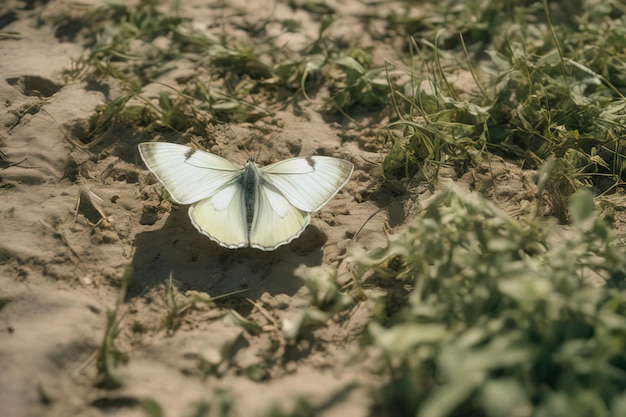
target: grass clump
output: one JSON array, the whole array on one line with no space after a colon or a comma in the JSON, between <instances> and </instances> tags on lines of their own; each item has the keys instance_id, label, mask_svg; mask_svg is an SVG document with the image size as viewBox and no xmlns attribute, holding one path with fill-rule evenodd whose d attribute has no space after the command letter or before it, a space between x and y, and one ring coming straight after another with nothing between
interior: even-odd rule
<instances>
[{"instance_id":1,"label":"grass clump","mask_svg":"<svg viewBox=\"0 0 626 417\"><path fill-rule=\"evenodd\" d=\"M268 111L248 99L257 84L256 80L270 75L267 66L260 61L252 46L223 44L202 32L189 28L188 21L178 16L176 10L164 11L159 1L145 0L133 6L109 5L94 8L83 16L84 23L98 20L92 31L84 34L89 51L76 61L67 76L82 79L101 87L106 93L113 92L107 102L97 107L91 117L87 131L80 140L89 145L97 143L102 135L114 126L126 126L139 132L180 133L207 136L207 123L223 121L252 120L269 115ZM208 59L209 71L201 68L193 74L175 77L176 83L172 82L170 72L206 65ZM103 18L108 24L102 24Z\"/></svg>"},{"instance_id":2,"label":"grass clump","mask_svg":"<svg viewBox=\"0 0 626 417\"><path fill-rule=\"evenodd\" d=\"M331 36L327 30L336 19L329 15L321 17L317 38L300 50L290 50L273 45L273 39L262 38L264 27L277 20L270 17L261 26L235 27L249 31L250 39L233 40L220 33L210 34L191 28L188 19L180 17L175 4L168 11L160 1L144 0L133 6L107 5L90 9L82 16L82 25L92 29L81 32L89 49L66 74L70 77L85 80L113 93L106 103L98 107L90 119L88 130L81 140L87 144L94 144L114 123L141 132L178 133L208 136L205 127L208 123L253 121L273 114L273 109L292 103L296 112L301 110L298 100L309 99L309 94L322 92L323 111L345 113L360 110L375 110L384 107L389 100L390 90L382 68L373 68L372 52ZM81 21L76 18L73 24L77 27ZM284 100L290 94L293 100Z\"/></svg>"},{"instance_id":3,"label":"grass clump","mask_svg":"<svg viewBox=\"0 0 626 417\"><path fill-rule=\"evenodd\" d=\"M445 19L462 9L482 10L471 15L502 19L499 24L490 28L490 36L484 36L484 20L457 23L454 43L449 28L438 24L436 19L413 30L413 46L420 53L412 60L411 79L403 89L396 89L393 95L398 121L389 124L391 148L382 166L386 174L398 177L411 177L418 172L443 163L453 165L459 174L494 153L522 161L527 166L537 168L553 155L556 159L551 189L564 207L569 196L579 188L594 187L600 192L612 191L623 184L626 165L623 136L626 122L623 69L625 61L623 30L624 10L612 3L601 7L595 2L541 4L533 2L523 9L508 3L484 8L481 2L445 2L439 7ZM612 10L612 16L599 16L599 8ZM432 43L421 36L431 35Z\"/></svg>"},{"instance_id":4,"label":"grass clump","mask_svg":"<svg viewBox=\"0 0 626 417\"><path fill-rule=\"evenodd\" d=\"M375 395L377 415L416 415L432 417L472 415L483 416L555 416L620 415L626 411L623 395L626 390L626 258L609 227L597 218L590 192L576 193L569 204L576 229L564 236L554 237L556 229L536 219L523 223L513 219L482 198L450 189L431 202L421 218L406 231L390 238L387 247L368 253L354 252L350 257L359 277L370 276L362 285L365 292L388 288L383 294L369 297L379 306L367 328L364 344L374 349L380 361L379 371L388 376L389 382ZM399 283L405 288L403 296L392 290Z\"/></svg>"},{"instance_id":5,"label":"grass clump","mask_svg":"<svg viewBox=\"0 0 626 417\"><path fill-rule=\"evenodd\" d=\"M124 352L118 349L116 345L116 340L120 333L123 316L122 308L127 289L132 277L133 272L132 267L127 266L122 277L120 284L120 288L114 308L107 310L107 321L102 342L97 352L96 363L97 375L96 382L96 386L103 389L112 390L122 387L124 383L124 378L122 368L128 361L128 355Z\"/></svg>"}]
</instances>

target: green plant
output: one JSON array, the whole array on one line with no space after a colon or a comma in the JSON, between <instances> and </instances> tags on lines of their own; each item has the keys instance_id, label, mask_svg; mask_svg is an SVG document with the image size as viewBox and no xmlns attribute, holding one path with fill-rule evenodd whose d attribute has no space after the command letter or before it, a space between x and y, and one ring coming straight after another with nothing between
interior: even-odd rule
<instances>
[{"instance_id":1,"label":"green plant","mask_svg":"<svg viewBox=\"0 0 626 417\"><path fill-rule=\"evenodd\" d=\"M510 29L505 41L486 38L488 60L478 54L475 44L466 45L467 31L461 30L460 44L445 42L450 33L442 29L433 32L434 44L417 37L411 46L420 53L413 58L409 81L402 90L395 87L393 97L398 120L389 124L391 147L383 163L384 173L397 177L411 177L428 167L450 164L460 173L482 161L490 152L521 160L528 166L539 167L552 155L556 158L550 189L560 210L554 213L563 219L564 208L570 195L580 188L595 186L604 191L614 190L623 184L626 165L623 136L626 114L621 86L625 83L620 74L626 59L620 35L623 10L615 10L616 18L600 21L594 5L570 6L563 4L554 7L568 8L579 7L576 24L588 27L590 31L581 31L568 19L560 19L555 24L545 3L524 18L530 24L522 30L516 19L521 18L516 14L497 12L510 21ZM474 81L474 87L454 83L454 76L463 66L467 67ZM538 18L545 18L548 31L539 31ZM457 7L476 8L480 2L471 2ZM474 57L480 58L478 66L471 63Z\"/></svg>"},{"instance_id":2,"label":"green plant","mask_svg":"<svg viewBox=\"0 0 626 417\"><path fill-rule=\"evenodd\" d=\"M310 302L308 307L301 310L293 318L285 320L283 324L283 332L286 339L292 341L298 338L304 331L324 325L333 315L350 307L354 301L351 297L340 290L336 282L336 271L326 267L307 268L302 265L295 270L294 274L302 279L309 292L309 296Z\"/></svg>"},{"instance_id":3,"label":"green plant","mask_svg":"<svg viewBox=\"0 0 626 417\"><path fill-rule=\"evenodd\" d=\"M119 371L120 366L127 363L128 359L127 354L119 350L115 344L116 339L119 334L122 317L120 317L120 310L125 298L127 288L132 277L132 267L128 266L125 270L122 278L117 300L114 309L107 309L107 324L102 342L97 354L97 362L96 360L97 374L96 385L101 388L106 389L115 389L123 386L123 378Z\"/></svg>"},{"instance_id":4,"label":"green plant","mask_svg":"<svg viewBox=\"0 0 626 417\"><path fill-rule=\"evenodd\" d=\"M364 344L375 348L390 380L377 395L377 408L384 415L454 416L467 414L493 416L551 416L620 415L625 404L619 400L626 390L626 257L608 226L596 218L591 195L587 192L575 193L569 205L576 230L555 240L553 227L536 219L524 223L514 220L477 195L466 195L452 188L430 203L421 217L405 232L391 237L387 247L369 253L353 252L349 259L356 267L356 280L373 273L379 288L392 287L399 281L409 288L404 297L378 296L371 299L387 307L375 309L376 317L369 324ZM367 278L362 285L367 295L369 285Z\"/></svg>"},{"instance_id":5,"label":"green plant","mask_svg":"<svg viewBox=\"0 0 626 417\"><path fill-rule=\"evenodd\" d=\"M195 310L216 309L215 302L216 298L211 297L206 294L197 293L187 296L181 295L177 290L173 282L173 277L171 274L166 284L166 291L168 310L163 320L163 323L168 332L172 333L179 328L185 315ZM216 318L220 318L223 314L216 311Z\"/></svg>"},{"instance_id":6,"label":"green plant","mask_svg":"<svg viewBox=\"0 0 626 417\"><path fill-rule=\"evenodd\" d=\"M370 111L379 109L383 107L388 103L390 92L389 81L385 78L383 69L379 68L368 70L357 60L350 56L342 56L332 61L344 74L343 78L336 82L335 89L337 90L332 96L329 109L334 109L342 111L351 111L355 109L363 111Z\"/></svg>"}]
</instances>

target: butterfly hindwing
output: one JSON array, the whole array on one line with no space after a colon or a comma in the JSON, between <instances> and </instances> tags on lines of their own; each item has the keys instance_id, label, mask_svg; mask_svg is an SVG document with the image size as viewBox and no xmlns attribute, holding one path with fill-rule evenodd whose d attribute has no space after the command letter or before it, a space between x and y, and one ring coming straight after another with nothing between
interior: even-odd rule
<instances>
[{"instance_id":1,"label":"butterfly hindwing","mask_svg":"<svg viewBox=\"0 0 626 417\"><path fill-rule=\"evenodd\" d=\"M212 197L202 200L192 205L189 210L189 216L194 226L197 230L222 246L233 249L240 248L248 246L249 241L248 236L248 228L246 214L246 209L244 200L245 196L239 184L236 182L226 186Z\"/></svg>"},{"instance_id":2,"label":"butterfly hindwing","mask_svg":"<svg viewBox=\"0 0 626 417\"><path fill-rule=\"evenodd\" d=\"M254 217L250 229L250 246L264 250L272 250L297 238L308 224L310 219L309 213L301 210L292 205L283 195L272 187L261 184L257 188L257 192Z\"/></svg>"},{"instance_id":3,"label":"butterfly hindwing","mask_svg":"<svg viewBox=\"0 0 626 417\"><path fill-rule=\"evenodd\" d=\"M151 142L139 143L140 154L146 165L165 187L174 201L180 204L190 204L212 196L226 185L235 181L241 174L241 169L227 160L216 155L210 153L185 146L171 143Z\"/></svg>"}]
</instances>

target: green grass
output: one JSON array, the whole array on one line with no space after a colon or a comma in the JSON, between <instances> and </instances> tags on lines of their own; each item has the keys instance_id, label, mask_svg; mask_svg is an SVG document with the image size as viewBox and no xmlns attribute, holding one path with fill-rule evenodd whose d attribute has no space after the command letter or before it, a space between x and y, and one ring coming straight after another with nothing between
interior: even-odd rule
<instances>
[{"instance_id":1,"label":"green grass","mask_svg":"<svg viewBox=\"0 0 626 417\"><path fill-rule=\"evenodd\" d=\"M429 179L443 164L450 165L460 174L488 159L493 152L523 162L526 166L539 168L550 155L556 157L553 191L559 198L558 207L565 207L568 196L580 188L595 187L601 192L612 192L623 184L625 168L624 141L626 114L624 99L626 47L623 10L619 2L553 3L559 19L553 19L548 6L538 2L505 2L496 4L477 0L461 2L447 1L431 7L432 13L416 21L407 17L389 16L389 24L397 27L393 35L408 39L405 60L409 64L401 81L384 66L375 66L371 49L331 37L328 30L339 17L325 14L319 21L318 37L302 50L275 50L268 41L233 41L224 36L213 38L195 30L175 12L166 13L153 1L141 1L136 7L104 5L85 14L84 23L93 23L93 31L84 35L90 51L78 60L68 76L116 86L123 92L95 110L82 141L86 144L97 143L112 125L127 126L141 134L167 133L206 136L208 123L252 121L272 115L276 110L290 104L296 112L302 111L300 102L322 91L327 97L322 111L347 116L373 111L394 111L395 119L387 126L389 149L382 166L386 177L411 178L423 170ZM199 71L175 85L160 85L157 80L175 68L175 61L194 64ZM476 82L471 86L454 80L455 76L467 70ZM161 88L156 96L146 96L145 87L156 84ZM247 29L262 33L263 27ZM609 11L614 18L601 15ZM469 13L472 19L461 19Z\"/></svg>"},{"instance_id":2,"label":"green grass","mask_svg":"<svg viewBox=\"0 0 626 417\"><path fill-rule=\"evenodd\" d=\"M107 322L102 343L97 353L96 370L97 368L96 386L103 389L112 390L122 387L124 383L124 377L121 369L128 361L128 354L118 349L116 345L116 340L121 330L123 315L123 305L129 283L132 278L132 267L128 266L125 269L124 275L120 281L120 287L117 300L114 308L107 310Z\"/></svg>"},{"instance_id":3,"label":"green grass","mask_svg":"<svg viewBox=\"0 0 626 417\"><path fill-rule=\"evenodd\" d=\"M623 32L623 6L617 3L580 2L577 6L563 2L551 2L559 11L559 24L553 21L546 5L530 1L527 8L515 7L509 2L487 5L480 1L461 2L445 2L440 7L444 20L456 21L454 31L447 27L421 22L420 30L414 29L416 22L404 22L413 43L409 44L414 53L409 73L411 81L401 89L394 90L394 102L398 121L389 124L391 148L382 166L388 176L412 178L419 171L444 164L450 164L460 173L488 158L493 153L522 161L525 166L538 168L551 156L557 158L551 188L563 208L568 197L578 189L594 187L601 193L614 191L623 185L626 166L623 137L625 133L626 115L622 90L624 86L623 68L626 61ZM456 85L452 78L464 69L472 74L475 86ZM470 13L479 20L456 19L457 13ZM600 17L600 10L614 13L617 18Z\"/></svg>"},{"instance_id":4,"label":"green grass","mask_svg":"<svg viewBox=\"0 0 626 417\"><path fill-rule=\"evenodd\" d=\"M84 144L95 144L111 125L127 126L143 134L174 132L185 134L206 135L205 125L212 123L252 121L269 116L289 102L296 112L300 111L299 101L308 100L311 94L325 88L331 93L326 101L326 111L346 114L356 111L380 109L388 103L390 95L389 84L382 67L374 68L371 53L366 49L327 36L326 32L336 19L328 15L320 20L318 37L301 51L279 50L265 39L247 43L222 37L213 38L190 28L189 22L173 14L164 13L156 1L145 0L135 6L107 5L85 12L82 24L93 29L83 34L88 52L78 59L67 73L67 77L115 87L123 91L104 105L98 107L90 119L89 128L82 140ZM161 89L157 96L146 96L145 89L176 68L176 62L183 62L196 68L195 74L175 85L160 85ZM262 32L262 28L248 28L256 30Z\"/></svg>"}]
</instances>

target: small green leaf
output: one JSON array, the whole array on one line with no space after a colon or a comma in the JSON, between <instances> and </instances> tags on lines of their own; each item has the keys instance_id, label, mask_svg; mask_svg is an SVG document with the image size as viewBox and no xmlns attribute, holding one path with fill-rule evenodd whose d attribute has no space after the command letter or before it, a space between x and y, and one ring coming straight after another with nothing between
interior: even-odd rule
<instances>
[{"instance_id":1,"label":"small green leaf","mask_svg":"<svg viewBox=\"0 0 626 417\"><path fill-rule=\"evenodd\" d=\"M574 193L570 199L569 206L569 213L574 224L582 230L589 230L592 228L595 221L595 207L591 191L584 189Z\"/></svg>"},{"instance_id":2,"label":"small green leaf","mask_svg":"<svg viewBox=\"0 0 626 417\"><path fill-rule=\"evenodd\" d=\"M148 417L164 417L164 412L161 406L158 402L151 398L144 398L139 401L140 406L144 412Z\"/></svg>"}]
</instances>

